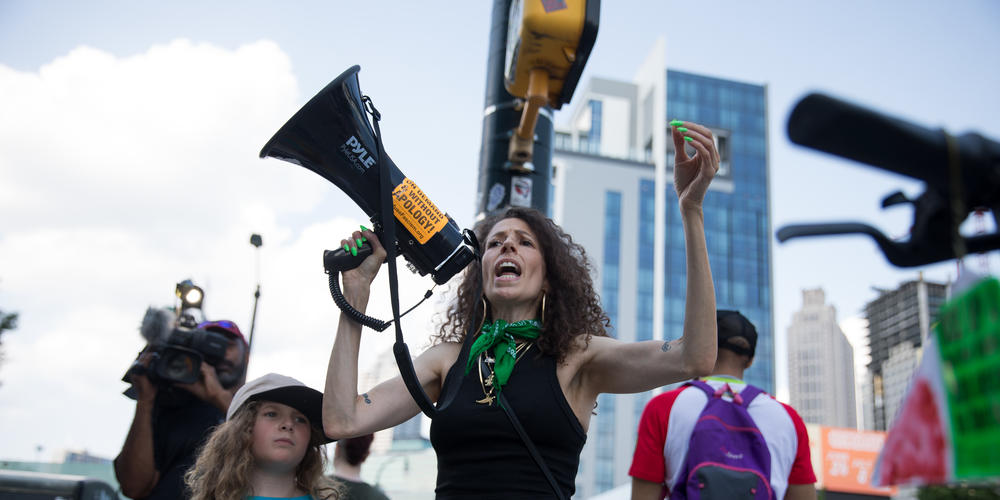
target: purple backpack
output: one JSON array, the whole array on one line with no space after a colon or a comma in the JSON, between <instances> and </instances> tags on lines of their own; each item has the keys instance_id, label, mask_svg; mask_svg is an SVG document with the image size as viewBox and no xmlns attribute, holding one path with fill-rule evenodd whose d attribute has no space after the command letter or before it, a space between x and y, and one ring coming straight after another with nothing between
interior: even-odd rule
<instances>
[{"instance_id":1,"label":"purple backpack","mask_svg":"<svg viewBox=\"0 0 1000 500\"><path fill-rule=\"evenodd\" d=\"M744 499L775 500L775 495L770 484L771 459L767 445L762 434L747 411L752 400L764 391L748 384L741 393L736 393L726 384L717 390L701 380L693 380L686 384L704 391L709 399L693 429L681 474L671 493L670 500L691 499ZM732 402L722 398L726 394L732 395Z\"/></svg>"}]
</instances>

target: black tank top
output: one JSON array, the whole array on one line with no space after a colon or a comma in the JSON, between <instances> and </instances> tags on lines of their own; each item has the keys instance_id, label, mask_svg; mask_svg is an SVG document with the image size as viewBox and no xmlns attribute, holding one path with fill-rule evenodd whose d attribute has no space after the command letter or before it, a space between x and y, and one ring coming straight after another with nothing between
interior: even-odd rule
<instances>
[{"instance_id":1,"label":"black tank top","mask_svg":"<svg viewBox=\"0 0 1000 500\"><path fill-rule=\"evenodd\" d=\"M465 376L465 367L455 363L447 375L442 393L452 384L460 384L459 391L451 405L432 420L430 432L431 442L436 452L438 468L436 499L443 500L473 498L477 500L555 498L550 485L501 407L475 403L484 396L478 373L475 367ZM504 395L568 500L574 492L580 453L586 441L586 434L565 398L556 375L556 364L553 357L539 354L537 346L532 346L517 363L508 382L503 389Z\"/></svg>"}]
</instances>

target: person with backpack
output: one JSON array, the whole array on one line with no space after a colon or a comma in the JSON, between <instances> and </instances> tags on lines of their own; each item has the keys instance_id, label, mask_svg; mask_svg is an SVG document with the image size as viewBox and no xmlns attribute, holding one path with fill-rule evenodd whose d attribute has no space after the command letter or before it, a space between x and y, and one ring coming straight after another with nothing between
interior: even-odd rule
<instances>
[{"instance_id":1,"label":"person with backpack","mask_svg":"<svg viewBox=\"0 0 1000 500\"><path fill-rule=\"evenodd\" d=\"M761 499L814 500L816 479L810 459L809 441L803 421L791 406L779 402L759 388L742 381L743 373L752 364L758 335L753 324L738 311L718 310L717 314L718 354L712 376L692 380L675 389L656 396L647 403L639 423L637 442L630 471L633 500L660 499Z\"/></svg>"}]
</instances>

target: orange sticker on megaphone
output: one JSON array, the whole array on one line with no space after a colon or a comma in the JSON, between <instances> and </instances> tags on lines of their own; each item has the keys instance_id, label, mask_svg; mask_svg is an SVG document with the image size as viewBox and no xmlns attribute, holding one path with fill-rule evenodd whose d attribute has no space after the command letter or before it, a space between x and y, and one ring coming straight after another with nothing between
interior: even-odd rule
<instances>
[{"instance_id":1,"label":"orange sticker on megaphone","mask_svg":"<svg viewBox=\"0 0 1000 500\"><path fill-rule=\"evenodd\" d=\"M404 178L402 182L393 189L393 209L394 215L421 244L425 244L431 237L445 227L447 223L447 216L437 208L412 180Z\"/></svg>"}]
</instances>

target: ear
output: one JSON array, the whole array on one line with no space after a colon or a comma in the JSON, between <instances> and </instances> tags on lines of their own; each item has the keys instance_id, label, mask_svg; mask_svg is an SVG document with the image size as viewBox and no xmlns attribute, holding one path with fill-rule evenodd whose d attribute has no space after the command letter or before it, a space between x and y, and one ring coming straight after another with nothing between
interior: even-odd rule
<instances>
[{"instance_id":1,"label":"ear","mask_svg":"<svg viewBox=\"0 0 1000 500\"><path fill-rule=\"evenodd\" d=\"M755 358L753 357L748 357L744 367L744 370L748 369L753 363Z\"/></svg>"}]
</instances>

